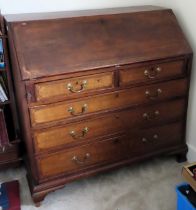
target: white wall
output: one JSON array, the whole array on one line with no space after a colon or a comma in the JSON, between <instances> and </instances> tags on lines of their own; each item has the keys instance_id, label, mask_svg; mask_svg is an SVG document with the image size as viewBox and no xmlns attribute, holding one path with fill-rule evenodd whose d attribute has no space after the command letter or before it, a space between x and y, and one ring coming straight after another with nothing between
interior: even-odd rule
<instances>
[{"instance_id":1,"label":"white wall","mask_svg":"<svg viewBox=\"0 0 196 210\"><path fill-rule=\"evenodd\" d=\"M160 1L156 1L159 5L168 7L172 8L176 15L192 47L194 53L193 64L191 80L190 94L189 101L188 117L187 122L187 141L189 149L188 156L188 160L191 162L196 161L196 71L195 73L196 67L196 15L196 1L194 0L190 0L186 1L182 0L158 0Z\"/></svg>"},{"instance_id":2,"label":"white wall","mask_svg":"<svg viewBox=\"0 0 196 210\"><path fill-rule=\"evenodd\" d=\"M71 1L65 0L0 0L0 7L2 11L3 15L5 13L14 13L35 12L49 11L70 10L80 10L85 9L104 8L117 7L135 5L150 4L156 1L154 0L69 0Z\"/></svg>"},{"instance_id":3,"label":"white wall","mask_svg":"<svg viewBox=\"0 0 196 210\"><path fill-rule=\"evenodd\" d=\"M168 7L173 9L173 10L177 16L180 23L183 28L185 33L187 37L190 42L194 52L196 51L196 10L195 12L196 4L195 0L140 0L85 0L74 0L70 1L60 0L0 0L0 7L3 14L23 13L36 12L52 11L75 10L101 8L120 7L125 6L142 5L149 4ZM190 161L196 161L196 109L193 108L196 107L196 75L195 71L196 65L196 56L194 56L193 69L192 74L190 95L188 116L187 129L187 138L189 149L188 157Z\"/></svg>"}]
</instances>

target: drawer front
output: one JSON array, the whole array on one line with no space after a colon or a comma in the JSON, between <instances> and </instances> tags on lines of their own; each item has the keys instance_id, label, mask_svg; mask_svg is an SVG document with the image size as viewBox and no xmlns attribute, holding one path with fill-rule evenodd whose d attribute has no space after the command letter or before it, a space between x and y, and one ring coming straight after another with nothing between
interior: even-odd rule
<instances>
[{"instance_id":1,"label":"drawer front","mask_svg":"<svg viewBox=\"0 0 196 210\"><path fill-rule=\"evenodd\" d=\"M129 132L132 128L140 129L147 128L160 125L160 124L177 121L178 120L183 120L185 115L186 101L185 99L180 99L172 101L161 103L143 107L120 112L116 114L116 117L118 117L124 127L124 131L125 130Z\"/></svg>"},{"instance_id":2,"label":"drawer front","mask_svg":"<svg viewBox=\"0 0 196 210\"><path fill-rule=\"evenodd\" d=\"M35 131L34 134L35 150L38 152L48 149L65 145L66 144L76 144L83 141L84 142L88 140L89 139L95 138L122 132L123 130L122 124L120 120L114 115L108 115L105 117L99 118L91 120L86 120L78 123L74 123L59 127L52 128L39 131Z\"/></svg>"},{"instance_id":3,"label":"drawer front","mask_svg":"<svg viewBox=\"0 0 196 210\"><path fill-rule=\"evenodd\" d=\"M148 65L140 67L131 67L127 66L121 69L120 70L120 86L125 86L131 84L129 85L139 82L144 82L158 79L171 78L176 76L183 75L184 71L184 62L183 60L179 60L177 61L176 61L165 63L156 64Z\"/></svg>"},{"instance_id":4,"label":"drawer front","mask_svg":"<svg viewBox=\"0 0 196 210\"><path fill-rule=\"evenodd\" d=\"M130 131L129 135L132 136L130 137L135 136L135 140L134 145L131 144L132 149L134 146L134 155L135 154L147 154L148 152L152 152L160 150L171 146L175 146L178 145L184 141L182 138L183 138L184 130L185 130L183 122L177 122L179 123L168 124L163 126L145 129L142 130L138 133L134 135Z\"/></svg>"},{"instance_id":5,"label":"drawer front","mask_svg":"<svg viewBox=\"0 0 196 210\"><path fill-rule=\"evenodd\" d=\"M174 146L182 141L183 131L183 123L177 123L173 124L168 124L164 126L148 129L138 132L134 133L130 132L129 139L125 137L111 139L98 142L73 149L69 150L66 150L37 158L38 165L40 177L42 179L57 175L74 173L80 170L98 165L102 165L107 163L116 161L139 155L146 154L150 152L154 152L172 146Z\"/></svg>"},{"instance_id":6,"label":"drawer front","mask_svg":"<svg viewBox=\"0 0 196 210\"><path fill-rule=\"evenodd\" d=\"M90 113L106 110L113 109L118 109L121 107L126 107L137 104L153 102L157 102L161 100L185 95L187 91L187 80L179 80L162 83L157 84L148 86L144 86L135 88L127 89L122 91L118 91L110 93L82 99L81 100L57 103L50 105L46 105L34 107L30 108L30 113L32 125L33 126L43 123L51 122L55 121L62 120L69 118L75 118L78 116L85 116L85 114Z\"/></svg>"},{"instance_id":7,"label":"drawer front","mask_svg":"<svg viewBox=\"0 0 196 210\"><path fill-rule=\"evenodd\" d=\"M41 152L45 150L72 144L76 144L87 141L87 140L112 134L125 132L131 128L153 126L159 123L173 121L177 119L182 119L184 115L184 112L186 104L185 100L182 99L164 103L157 104L140 108L123 111L112 114L108 114L103 117L98 117L91 120L87 120L77 123L73 123L53 128L39 130L34 132L34 136L35 152Z\"/></svg>"},{"instance_id":8,"label":"drawer front","mask_svg":"<svg viewBox=\"0 0 196 210\"><path fill-rule=\"evenodd\" d=\"M87 145L70 150L64 150L48 156L38 158L38 166L40 173L40 178L44 178L57 175L62 174L70 173L79 170L81 170L88 167L113 161L121 159L125 156L127 150L125 141L126 140L122 137L106 140Z\"/></svg>"},{"instance_id":9,"label":"drawer front","mask_svg":"<svg viewBox=\"0 0 196 210\"><path fill-rule=\"evenodd\" d=\"M112 88L114 84L113 72L106 72L108 73L103 73L87 76L77 77L48 82L39 83L35 84L35 93L36 101L42 101L50 99L52 100L69 97L81 95L83 93L88 92L94 90L99 90L103 89Z\"/></svg>"}]
</instances>

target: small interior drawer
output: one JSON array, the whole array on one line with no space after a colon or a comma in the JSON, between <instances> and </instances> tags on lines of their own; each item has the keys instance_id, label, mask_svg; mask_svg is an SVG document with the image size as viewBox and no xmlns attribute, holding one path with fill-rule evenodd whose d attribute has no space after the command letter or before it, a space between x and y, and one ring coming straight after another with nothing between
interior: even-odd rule
<instances>
[{"instance_id":1,"label":"small interior drawer","mask_svg":"<svg viewBox=\"0 0 196 210\"><path fill-rule=\"evenodd\" d=\"M161 79L170 78L184 74L184 60L178 60L176 61L166 62L162 63L148 64L141 66L135 67L127 65L120 68L120 86L125 86L130 85L136 83L150 81Z\"/></svg>"}]
</instances>

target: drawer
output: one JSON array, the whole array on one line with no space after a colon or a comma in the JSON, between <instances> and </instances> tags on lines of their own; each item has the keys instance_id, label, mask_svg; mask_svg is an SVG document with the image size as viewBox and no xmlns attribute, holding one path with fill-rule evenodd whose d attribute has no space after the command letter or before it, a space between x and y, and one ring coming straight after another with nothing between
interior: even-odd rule
<instances>
[{"instance_id":1,"label":"drawer","mask_svg":"<svg viewBox=\"0 0 196 210\"><path fill-rule=\"evenodd\" d=\"M66 144L76 144L78 143L87 141L89 139L100 137L113 134L122 132L123 130L122 124L120 120L114 115L107 115L104 117L95 118L91 120L87 120L77 123L68 124L66 125L48 129L44 129L40 131L36 131L34 132L34 136L35 150L38 152L57 147L62 146Z\"/></svg>"},{"instance_id":2,"label":"drawer","mask_svg":"<svg viewBox=\"0 0 196 210\"><path fill-rule=\"evenodd\" d=\"M186 100L184 99L173 100L175 101L164 102L148 106L145 106L140 108L132 109L120 112L119 112L115 114L121 122L123 124L124 130L128 131L132 128L137 129L149 128L155 126L165 123L173 122L179 120L183 120L185 115L186 105Z\"/></svg>"},{"instance_id":3,"label":"drawer","mask_svg":"<svg viewBox=\"0 0 196 210\"><path fill-rule=\"evenodd\" d=\"M108 135L125 132L131 128L136 128L153 126L165 122L173 121L177 119L183 119L186 102L184 99L173 101L161 103L140 108L132 109L123 111L119 111L113 114L107 114L101 117L97 117L90 120L84 120L80 122L76 123L67 124L60 126L39 130L34 131L34 136L35 152L41 152L49 149L53 149L59 147L72 144L77 144L81 142L84 142L90 139L94 139L98 137L102 137Z\"/></svg>"},{"instance_id":4,"label":"drawer","mask_svg":"<svg viewBox=\"0 0 196 210\"><path fill-rule=\"evenodd\" d=\"M120 72L120 86L124 86L129 85L136 83L149 81L159 79L170 78L184 74L184 60L179 60L175 61L156 64L152 64L150 65L148 64L143 66L135 67L129 66L121 67Z\"/></svg>"},{"instance_id":5,"label":"drawer","mask_svg":"<svg viewBox=\"0 0 196 210\"><path fill-rule=\"evenodd\" d=\"M65 150L55 153L43 157L39 157L37 160L41 178L46 178L52 176L71 173L75 171L81 170L88 167L107 163L113 161L121 159L126 156L127 150L125 137L117 137L112 139L102 141L80 147L70 150Z\"/></svg>"},{"instance_id":6,"label":"drawer","mask_svg":"<svg viewBox=\"0 0 196 210\"><path fill-rule=\"evenodd\" d=\"M62 151L39 157L37 159L40 177L42 179L63 174L68 174L80 171L87 168L112 162L143 154L147 154L146 151L150 156L150 152L158 152L171 146L174 146L182 142L183 132L183 123L176 123L174 124L169 124L162 126L135 132L130 132L128 139L124 136L98 142L67 150L62 150Z\"/></svg>"},{"instance_id":7,"label":"drawer","mask_svg":"<svg viewBox=\"0 0 196 210\"><path fill-rule=\"evenodd\" d=\"M79 100L75 100L66 102L55 103L50 105L44 105L30 108L30 114L32 126L35 126L43 123L47 123L56 121L63 120L70 118L75 118L79 116L84 116L89 113L92 113L100 111L106 111L114 109L117 109L134 105L145 103L150 103L179 96L184 96L187 91L187 80L183 79L184 80L179 80L161 83L153 85L134 88L114 92L95 96L91 97L87 97Z\"/></svg>"},{"instance_id":8,"label":"drawer","mask_svg":"<svg viewBox=\"0 0 196 210\"><path fill-rule=\"evenodd\" d=\"M180 145L180 143L183 144L184 138L183 140L184 132L184 124L183 122L179 122L177 123L167 124L163 126L150 128L141 130L139 133L133 134L130 130L129 136L131 137L129 138L134 137L135 141L134 142L134 146L131 143L131 147L134 147L134 155L135 154L146 154L149 152L158 152L158 150L164 149L169 147L172 146Z\"/></svg>"},{"instance_id":9,"label":"drawer","mask_svg":"<svg viewBox=\"0 0 196 210\"><path fill-rule=\"evenodd\" d=\"M103 73L85 76L70 78L47 82L37 83L34 86L35 97L35 101L40 102L38 101L52 100L71 97L82 95L83 93L93 91L106 89L111 88L114 86L114 79L113 72L106 72L108 73Z\"/></svg>"}]
</instances>

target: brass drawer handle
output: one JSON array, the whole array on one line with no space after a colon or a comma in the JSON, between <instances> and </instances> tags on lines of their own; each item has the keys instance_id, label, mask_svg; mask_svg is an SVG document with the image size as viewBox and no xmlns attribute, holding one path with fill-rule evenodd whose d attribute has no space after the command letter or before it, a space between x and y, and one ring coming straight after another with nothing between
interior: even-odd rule
<instances>
[{"instance_id":1,"label":"brass drawer handle","mask_svg":"<svg viewBox=\"0 0 196 210\"><path fill-rule=\"evenodd\" d=\"M148 99L153 100L157 99L162 92L163 91L159 88L158 88L155 93L152 93L148 90L145 91L145 94Z\"/></svg>"},{"instance_id":2,"label":"brass drawer handle","mask_svg":"<svg viewBox=\"0 0 196 210\"><path fill-rule=\"evenodd\" d=\"M76 116L78 116L86 112L88 107L87 104L84 104L82 107L82 111L79 113L75 113L75 111L73 107L69 107L68 110L68 112L72 113L71 114L71 115Z\"/></svg>"},{"instance_id":3,"label":"brass drawer handle","mask_svg":"<svg viewBox=\"0 0 196 210\"><path fill-rule=\"evenodd\" d=\"M148 140L147 138L143 137L142 140L143 143L151 142L155 142L153 141L158 140L159 137L158 134L154 134L152 138L152 140Z\"/></svg>"},{"instance_id":4,"label":"brass drawer handle","mask_svg":"<svg viewBox=\"0 0 196 210\"><path fill-rule=\"evenodd\" d=\"M160 114L161 113L157 110L155 111L154 112L150 114L146 113L143 114L143 118L146 120L152 120L157 119Z\"/></svg>"},{"instance_id":5,"label":"brass drawer handle","mask_svg":"<svg viewBox=\"0 0 196 210\"><path fill-rule=\"evenodd\" d=\"M75 131L74 130L70 131L70 135L75 139L80 139L84 138L87 133L88 133L89 129L90 128L87 127L83 128L83 129L81 133L81 135L77 135Z\"/></svg>"},{"instance_id":6,"label":"brass drawer handle","mask_svg":"<svg viewBox=\"0 0 196 210\"><path fill-rule=\"evenodd\" d=\"M80 165L86 164L85 163L90 157L90 153L86 153L83 159L81 161L77 156L73 156L72 160L77 164Z\"/></svg>"},{"instance_id":7,"label":"brass drawer handle","mask_svg":"<svg viewBox=\"0 0 196 210\"><path fill-rule=\"evenodd\" d=\"M81 84L80 86L82 87L78 90L75 90L72 84L70 83L67 84L67 88L70 92L75 93L79 93L83 91L84 91L87 86L87 82L85 79Z\"/></svg>"},{"instance_id":8,"label":"brass drawer handle","mask_svg":"<svg viewBox=\"0 0 196 210\"><path fill-rule=\"evenodd\" d=\"M158 73L160 73L162 69L160 68L162 67L157 66L159 67L148 69L147 69L144 71L144 75L150 79L153 79L157 77L158 75Z\"/></svg>"}]
</instances>

